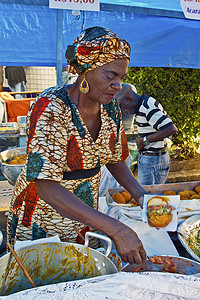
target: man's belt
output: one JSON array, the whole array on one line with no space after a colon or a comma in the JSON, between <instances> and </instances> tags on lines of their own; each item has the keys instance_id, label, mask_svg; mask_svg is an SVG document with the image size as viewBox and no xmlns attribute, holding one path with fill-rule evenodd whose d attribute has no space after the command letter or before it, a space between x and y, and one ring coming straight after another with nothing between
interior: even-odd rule
<instances>
[{"instance_id":1,"label":"man's belt","mask_svg":"<svg viewBox=\"0 0 200 300\"><path fill-rule=\"evenodd\" d=\"M100 167L95 167L97 168L87 169L78 170L67 172L63 172L63 180L73 180L89 178L95 176L100 171Z\"/></svg>"},{"instance_id":2,"label":"man's belt","mask_svg":"<svg viewBox=\"0 0 200 300\"><path fill-rule=\"evenodd\" d=\"M153 151L151 151L145 150L141 152L142 155L153 156L157 156L166 154L166 153L168 150L168 148L166 147L162 149L158 151L159 150Z\"/></svg>"}]
</instances>

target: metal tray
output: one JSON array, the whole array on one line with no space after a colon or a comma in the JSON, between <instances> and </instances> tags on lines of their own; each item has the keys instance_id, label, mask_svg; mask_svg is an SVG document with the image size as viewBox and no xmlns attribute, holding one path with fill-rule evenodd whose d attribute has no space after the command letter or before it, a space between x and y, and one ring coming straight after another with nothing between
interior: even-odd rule
<instances>
[{"instance_id":1,"label":"metal tray","mask_svg":"<svg viewBox=\"0 0 200 300\"><path fill-rule=\"evenodd\" d=\"M197 262L191 259L186 258L179 256L157 255L159 256L153 256L162 259L163 263L155 263L153 262L149 259L147 259L145 263L141 265L132 264L132 265L129 264L124 267L123 267L121 271L128 272L158 272L175 273L189 275L200 273L200 263ZM170 264L166 264L166 260L170 261Z\"/></svg>"},{"instance_id":2,"label":"metal tray","mask_svg":"<svg viewBox=\"0 0 200 300\"><path fill-rule=\"evenodd\" d=\"M147 193L153 191L156 193L158 192L162 193L167 190L170 190L176 192L176 193L181 191L188 190L192 190L199 185L200 185L200 181L194 181L190 182L186 182L170 183L166 184L150 185L144 185L143 187Z\"/></svg>"},{"instance_id":3,"label":"metal tray","mask_svg":"<svg viewBox=\"0 0 200 300\"><path fill-rule=\"evenodd\" d=\"M117 269L115 265L108 257L109 254L112 247L112 241L106 236L91 232L87 232L85 238L85 244L82 245L74 243L60 242L45 242L43 238L43 243L39 242L36 244L32 244L16 250L17 254L20 258L25 268L32 278L37 286L41 286L76 280L117 273ZM27 279L22 270L11 253L7 253L0 258L0 297L12 294L30 288L30 283ZM105 255L94 249L88 247L89 237L94 237L103 240L107 243Z\"/></svg>"},{"instance_id":4,"label":"metal tray","mask_svg":"<svg viewBox=\"0 0 200 300\"><path fill-rule=\"evenodd\" d=\"M123 188L115 188L113 189L108 189L106 193L106 201L108 206L117 206L127 208L132 208L132 209L141 211L141 210L140 206L134 206L130 203L125 204L121 203L117 203L112 199L112 195L115 193L121 192L120 193L125 189Z\"/></svg>"},{"instance_id":5,"label":"metal tray","mask_svg":"<svg viewBox=\"0 0 200 300\"><path fill-rule=\"evenodd\" d=\"M178 238L181 243L183 246L192 257L196 260L200 262L200 256L197 256L192 250L189 246L189 237L192 229L193 230L195 231L195 227L198 226L200 226L200 213L187 218L183 223L182 222L179 226L177 230L177 232ZM200 230L200 227L199 228Z\"/></svg>"},{"instance_id":6,"label":"metal tray","mask_svg":"<svg viewBox=\"0 0 200 300\"><path fill-rule=\"evenodd\" d=\"M18 132L16 128L16 130L14 129L8 129L6 130L0 130L0 134L2 137L6 136L4 137L8 137L12 134L16 134Z\"/></svg>"},{"instance_id":7,"label":"metal tray","mask_svg":"<svg viewBox=\"0 0 200 300\"><path fill-rule=\"evenodd\" d=\"M8 122L4 123L0 123L0 132L1 136L3 134L10 134L17 133L18 127L18 126L17 122Z\"/></svg>"},{"instance_id":8,"label":"metal tray","mask_svg":"<svg viewBox=\"0 0 200 300\"><path fill-rule=\"evenodd\" d=\"M191 182L187 182L175 183L167 184L149 185L144 185L143 187L147 193L153 191L156 193L162 193L167 190L169 190L173 191L177 193L184 190L194 190L194 188L200 185L200 181L195 181ZM112 205L115 204L115 206L123 206L128 207L131 205L127 204L119 204L115 203L111 196L115 193L118 192L122 192L123 188L115 188L113 189L108 189L106 195L106 200L108 205Z\"/></svg>"}]
</instances>

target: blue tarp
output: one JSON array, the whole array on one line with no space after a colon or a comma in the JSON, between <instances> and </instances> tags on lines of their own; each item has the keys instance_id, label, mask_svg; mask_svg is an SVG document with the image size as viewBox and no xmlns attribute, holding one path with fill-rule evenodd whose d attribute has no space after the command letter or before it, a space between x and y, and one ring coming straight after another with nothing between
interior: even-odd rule
<instances>
[{"instance_id":1,"label":"blue tarp","mask_svg":"<svg viewBox=\"0 0 200 300\"><path fill-rule=\"evenodd\" d=\"M200 68L200 21L187 19L183 16L179 0L158 1L154 0L134 1L120 0L100 1L101 5L101 12L96 12L86 11L81 13L80 17L73 16L71 10L63 10L63 24L62 37L63 45L62 49L58 49L61 53L63 67L66 64L65 53L66 48L80 32L82 27L85 28L98 25L106 27L116 32L122 37L127 39L132 48L130 66L172 67L195 68ZM0 65L46 66L57 66L58 61L57 54L57 10L48 8L48 1L44 0L39 1L40 5L29 5L38 1L18 0L20 1L0 1Z\"/></svg>"}]
</instances>

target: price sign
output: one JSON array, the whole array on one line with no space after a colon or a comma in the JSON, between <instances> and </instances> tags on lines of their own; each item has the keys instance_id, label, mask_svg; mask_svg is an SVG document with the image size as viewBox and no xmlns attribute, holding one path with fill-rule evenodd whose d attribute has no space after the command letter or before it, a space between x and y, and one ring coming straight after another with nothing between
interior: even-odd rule
<instances>
[{"instance_id":1,"label":"price sign","mask_svg":"<svg viewBox=\"0 0 200 300\"><path fill-rule=\"evenodd\" d=\"M184 14L186 18L200 20L200 0L180 0L180 3Z\"/></svg>"},{"instance_id":2,"label":"price sign","mask_svg":"<svg viewBox=\"0 0 200 300\"><path fill-rule=\"evenodd\" d=\"M100 7L99 0L49 0L49 8L63 9L78 10L84 10L95 11L99 11L100 9Z\"/></svg>"}]
</instances>

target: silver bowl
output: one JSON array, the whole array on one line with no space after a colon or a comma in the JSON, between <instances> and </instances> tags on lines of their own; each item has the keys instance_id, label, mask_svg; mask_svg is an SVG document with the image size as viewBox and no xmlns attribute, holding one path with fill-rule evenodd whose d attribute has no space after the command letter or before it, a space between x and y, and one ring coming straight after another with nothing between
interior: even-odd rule
<instances>
[{"instance_id":1,"label":"silver bowl","mask_svg":"<svg viewBox=\"0 0 200 300\"><path fill-rule=\"evenodd\" d=\"M15 185L16 180L22 169L24 165L25 164L18 165L14 165L3 163L8 159L10 159L14 157L15 156L22 154L26 154L26 147L18 147L20 148L15 148L7 150L4 151L0 153L0 165L2 173L8 181L10 184Z\"/></svg>"},{"instance_id":2,"label":"silver bowl","mask_svg":"<svg viewBox=\"0 0 200 300\"><path fill-rule=\"evenodd\" d=\"M0 232L0 247L3 241L3 235L1 231Z\"/></svg>"}]
</instances>

